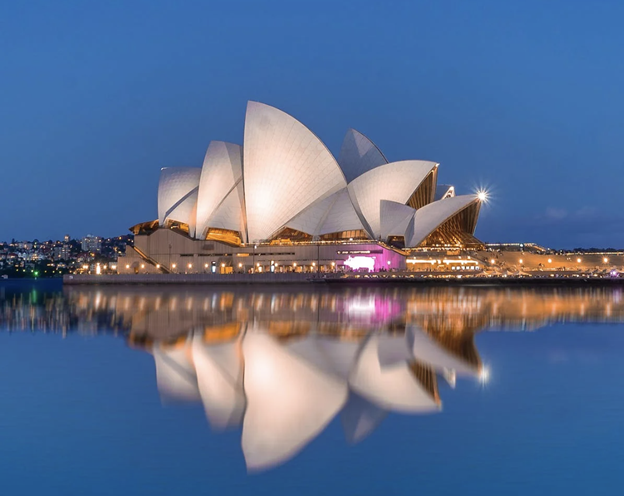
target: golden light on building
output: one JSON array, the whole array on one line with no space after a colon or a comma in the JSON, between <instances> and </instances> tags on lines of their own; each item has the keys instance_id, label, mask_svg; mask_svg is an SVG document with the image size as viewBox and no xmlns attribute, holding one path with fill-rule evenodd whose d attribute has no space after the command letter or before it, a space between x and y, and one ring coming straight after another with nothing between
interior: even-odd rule
<instances>
[{"instance_id":1,"label":"golden light on building","mask_svg":"<svg viewBox=\"0 0 624 496\"><path fill-rule=\"evenodd\" d=\"M552 263L552 259L550 258L546 261L548 261L548 263Z\"/></svg>"}]
</instances>

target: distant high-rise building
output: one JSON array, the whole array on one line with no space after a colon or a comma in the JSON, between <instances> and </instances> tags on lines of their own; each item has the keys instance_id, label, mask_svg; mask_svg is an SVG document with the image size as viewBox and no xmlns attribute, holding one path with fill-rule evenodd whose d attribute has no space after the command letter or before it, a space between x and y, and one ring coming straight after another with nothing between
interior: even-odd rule
<instances>
[{"instance_id":1,"label":"distant high-rise building","mask_svg":"<svg viewBox=\"0 0 624 496\"><path fill-rule=\"evenodd\" d=\"M64 243L68 243L71 239L70 235L68 234L67 233L64 237Z\"/></svg>"},{"instance_id":2,"label":"distant high-rise building","mask_svg":"<svg viewBox=\"0 0 624 496\"><path fill-rule=\"evenodd\" d=\"M81 240L81 245L82 251L88 252L99 253L101 252L102 244L102 238L100 237L89 234Z\"/></svg>"}]
</instances>

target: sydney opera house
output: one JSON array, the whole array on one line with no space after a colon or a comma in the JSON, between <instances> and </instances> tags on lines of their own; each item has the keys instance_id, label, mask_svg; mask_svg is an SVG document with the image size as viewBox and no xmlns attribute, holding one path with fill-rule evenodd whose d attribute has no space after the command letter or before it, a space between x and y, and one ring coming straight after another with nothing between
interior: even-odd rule
<instances>
[{"instance_id":1,"label":"sydney opera house","mask_svg":"<svg viewBox=\"0 0 624 496\"><path fill-rule=\"evenodd\" d=\"M364 135L352 129L347 132L337 160L317 136L295 118L276 108L257 102L248 102L242 145L216 141L209 143L202 167L175 167L162 169L158 189L158 219L133 226L135 245L118 263L118 272L285 272L334 271L363 268L371 270L405 269L407 257L417 249L479 249L482 245L474 233L483 197L477 194L457 195L453 186L438 184L438 163L420 160L388 161L382 152Z\"/></svg>"}]
</instances>

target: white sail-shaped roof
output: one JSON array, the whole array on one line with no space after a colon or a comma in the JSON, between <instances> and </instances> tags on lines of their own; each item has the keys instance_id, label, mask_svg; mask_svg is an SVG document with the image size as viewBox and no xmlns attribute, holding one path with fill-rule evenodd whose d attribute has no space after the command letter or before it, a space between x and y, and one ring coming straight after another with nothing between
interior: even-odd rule
<instances>
[{"instance_id":1,"label":"white sail-shaped roof","mask_svg":"<svg viewBox=\"0 0 624 496\"><path fill-rule=\"evenodd\" d=\"M454 186L448 185L437 185L435 194L434 201L436 201L447 198L454 197L455 195L455 190Z\"/></svg>"},{"instance_id":2,"label":"white sail-shaped roof","mask_svg":"<svg viewBox=\"0 0 624 496\"><path fill-rule=\"evenodd\" d=\"M388 200L405 204L414 192L430 172L438 165L434 162L415 160L406 161L394 162L383 165L369 171L358 177L348 185L349 194L357 212L363 220L370 235L375 239L381 236L380 200Z\"/></svg>"},{"instance_id":3,"label":"white sail-shaped roof","mask_svg":"<svg viewBox=\"0 0 624 496\"><path fill-rule=\"evenodd\" d=\"M239 232L244 234L244 220L243 207L244 203L243 196L244 194L242 180L238 180L240 181L231 189L227 195L215 209L213 213L207 220L205 224L208 228L217 228L226 229Z\"/></svg>"},{"instance_id":4,"label":"white sail-shaped roof","mask_svg":"<svg viewBox=\"0 0 624 496\"><path fill-rule=\"evenodd\" d=\"M346 384L323 372L288 350L272 337L261 332L249 331L243 339L244 371L244 387L247 398L247 407L243 425L242 446L248 469L258 470L277 465L292 457L322 431L343 406L348 395Z\"/></svg>"},{"instance_id":5,"label":"white sail-shaped roof","mask_svg":"<svg viewBox=\"0 0 624 496\"><path fill-rule=\"evenodd\" d=\"M286 223L286 227L307 233L314 236L318 235L321 224L335 201L337 193L321 199L309 206Z\"/></svg>"},{"instance_id":6,"label":"white sail-shaped roof","mask_svg":"<svg viewBox=\"0 0 624 496\"><path fill-rule=\"evenodd\" d=\"M159 224L163 226L167 219L185 223L191 226L195 226L195 212L197 200L197 194L201 172L201 168L179 167L173 168L163 168L161 171L158 189L158 212Z\"/></svg>"},{"instance_id":7,"label":"white sail-shaped roof","mask_svg":"<svg viewBox=\"0 0 624 496\"><path fill-rule=\"evenodd\" d=\"M207 150L204 160L199 185L197 205L197 235L200 239L205 237L209 227L222 227L210 225L209 220L214 214L216 209L222 204L228 194L234 189L236 184L242 179L242 146L219 141L212 141ZM240 218L241 205L239 200L238 208L239 212L238 218ZM235 230L240 230L239 221Z\"/></svg>"},{"instance_id":8,"label":"white sail-shaped roof","mask_svg":"<svg viewBox=\"0 0 624 496\"><path fill-rule=\"evenodd\" d=\"M390 236L404 236L409 223L417 209L401 203L385 200L381 200L380 205L381 236L382 240L386 240Z\"/></svg>"},{"instance_id":9,"label":"white sail-shaped roof","mask_svg":"<svg viewBox=\"0 0 624 496\"><path fill-rule=\"evenodd\" d=\"M192 345L192 355L197 377L197 383L206 414L212 428L216 430L220 430L241 424L246 404L242 381L242 359L236 341L217 345L209 345L204 342L203 337L198 335L193 338Z\"/></svg>"},{"instance_id":10,"label":"white sail-shaped roof","mask_svg":"<svg viewBox=\"0 0 624 496\"><path fill-rule=\"evenodd\" d=\"M304 209L316 201L332 194L346 186L345 178L335 159L326 147L308 128L286 113L273 107L257 102L249 102L247 107L244 136L244 153L243 169L248 241L266 240L287 222Z\"/></svg>"},{"instance_id":11,"label":"white sail-shaped roof","mask_svg":"<svg viewBox=\"0 0 624 496\"><path fill-rule=\"evenodd\" d=\"M388 161L377 146L363 134L353 129L349 129L346 134L340 151L338 161L343 171L348 182L349 182L364 173L378 166L388 163Z\"/></svg>"},{"instance_id":12,"label":"white sail-shaped roof","mask_svg":"<svg viewBox=\"0 0 624 496\"><path fill-rule=\"evenodd\" d=\"M198 401L200 397L195 370L189 360L189 350L187 346L173 349L166 349L154 348L153 353L156 369L157 385L159 393L163 402L176 401Z\"/></svg>"},{"instance_id":13,"label":"white sail-shaped roof","mask_svg":"<svg viewBox=\"0 0 624 496\"><path fill-rule=\"evenodd\" d=\"M339 191L328 197L322 199L316 202L301 212L294 218L286 224L286 226L309 234L315 236L346 231L359 230L365 229L352 203L346 187Z\"/></svg>"},{"instance_id":14,"label":"white sail-shaped roof","mask_svg":"<svg viewBox=\"0 0 624 496\"><path fill-rule=\"evenodd\" d=\"M325 217L318 231L319 235L329 234L346 231L363 230L365 229L357 213L349 195L347 188L345 188L333 195L335 199L329 211Z\"/></svg>"},{"instance_id":15,"label":"white sail-shaped roof","mask_svg":"<svg viewBox=\"0 0 624 496\"><path fill-rule=\"evenodd\" d=\"M406 245L412 247L417 246L421 243L441 224L471 204L480 201L476 195L461 195L433 202L417 210L413 219L413 233L409 227L406 236Z\"/></svg>"},{"instance_id":16,"label":"white sail-shaped roof","mask_svg":"<svg viewBox=\"0 0 624 496\"><path fill-rule=\"evenodd\" d=\"M439 405L435 398L421 385L410 370L407 361L390 367L382 368L380 364L378 355L379 337L371 334L363 349L349 379L350 385L356 392L384 409L408 413L413 413L439 410Z\"/></svg>"}]
</instances>

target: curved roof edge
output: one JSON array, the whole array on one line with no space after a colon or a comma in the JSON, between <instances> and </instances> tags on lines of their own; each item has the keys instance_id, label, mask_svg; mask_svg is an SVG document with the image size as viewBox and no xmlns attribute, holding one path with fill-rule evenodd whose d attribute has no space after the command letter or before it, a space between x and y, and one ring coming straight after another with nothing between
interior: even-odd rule
<instances>
[{"instance_id":1,"label":"curved roof edge","mask_svg":"<svg viewBox=\"0 0 624 496\"><path fill-rule=\"evenodd\" d=\"M380 200L381 235L383 241L390 236L404 236L409 224L415 213L416 209L402 203L385 200Z\"/></svg>"},{"instance_id":2,"label":"curved roof edge","mask_svg":"<svg viewBox=\"0 0 624 496\"><path fill-rule=\"evenodd\" d=\"M177 210L179 215L183 210L185 219L173 219L190 224L195 224L195 219L188 218L189 212L187 213L189 201L193 203L192 210L195 210L196 200L196 194L198 189L201 171L201 168L185 167L176 167L174 168L163 168L160 175L158 187L158 217L160 225L164 225L165 221Z\"/></svg>"},{"instance_id":3,"label":"curved roof edge","mask_svg":"<svg viewBox=\"0 0 624 496\"><path fill-rule=\"evenodd\" d=\"M211 141L206 152L200 177L197 207L197 234L199 238L204 238L209 227L215 227L209 225L209 219L215 215L217 210L238 182L242 181L242 146L236 144L220 141Z\"/></svg>"},{"instance_id":4,"label":"curved roof edge","mask_svg":"<svg viewBox=\"0 0 624 496\"><path fill-rule=\"evenodd\" d=\"M283 225L316 201L330 196L346 186L346 179L334 156L320 139L302 123L282 110L259 102L249 101L246 111L243 153L243 167L247 236L249 241L258 241L268 239Z\"/></svg>"},{"instance_id":5,"label":"curved roof edge","mask_svg":"<svg viewBox=\"0 0 624 496\"><path fill-rule=\"evenodd\" d=\"M442 199L454 197L455 195L455 190L454 186L445 184L437 185L435 195L434 202Z\"/></svg>"},{"instance_id":6,"label":"curved roof edge","mask_svg":"<svg viewBox=\"0 0 624 496\"><path fill-rule=\"evenodd\" d=\"M380 235L380 200L387 200L406 204L410 197L422 183L431 171L439 165L435 162L419 160L403 160L405 161L392 162L378 166L361 175L349 183L348 190L353 204L363 224L371 237L376 240Z\"/></svg>"},{"instance_id":7,"label":"curved roof edge","mask_svg":"<svg viewBox=\"0 0 624 496\"><path fill-rule=\"evenodd\" d=\"M444 199L429 204L416 211L413 218L413 232L409 232L409 242L406 238L406 246L415 247L422 243L431 233L447 220L460 212L472 204L480 201L477 195L462 195ZM411 226L408 231L412 230Z\"/></svg>"},{"instance_id":8,"label":"curved roof edge","mask_svg":"<svg viewBox=\"0 0 624 496\"><path fill-rule=\"evenodd\" d=\"M348 182L349 182L366 172L380 165L388 163L387 159L381 150L366 136L357 130L350 128L345 135L338 157L338 162Z\"/></svg>"}]
</instances>

